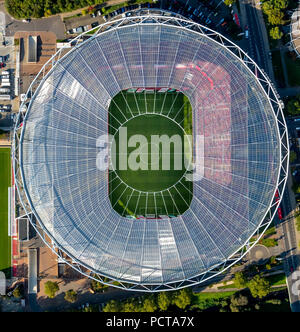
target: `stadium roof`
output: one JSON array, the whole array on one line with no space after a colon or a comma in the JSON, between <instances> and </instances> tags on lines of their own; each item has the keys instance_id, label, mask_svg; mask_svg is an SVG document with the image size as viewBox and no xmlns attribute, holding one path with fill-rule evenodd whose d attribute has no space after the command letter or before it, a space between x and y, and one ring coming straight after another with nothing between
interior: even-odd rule
<instances>
[{"instance_id":1,"label":"stadium roof","mask_svg":"<svg viewBox=\"0 0 300 332\"><path fill-rule=\"evenodd\" d=\"M16 128L15 174L20 195L28 212L32 211L50 240L49 245L66 253L78 264L98 275L117 280L125 287L130 283L130 289L155 290L177 288L205 281L244 255L253 243L252 235L269 225L275 213L285 185L288 154L285 123L277 96L267 78L242 50L218 34L197 24L177 18L150 15L117 20L101 26L97 33L60 58L60 52L48 64L51 68L47 75L34 81L30 89L37 86L22 126L22 113ZM184 91L193 106L194 134L204 134L205 145L204 162L204 179L194 183L194 197L190 207L181 217L142 221L123 218L112 208L108 195L107 172L99 171L96 166L97 147L96 140L102 134L107 133L108 108L112 97L120 91L133 87L171 87ZM220 147L227 146L227 154L216 152Z\"/></svg>"},{"instance_id":2,"label":"stadium roof","mask_svg":"<svg viewBox=\"0 0 300 332\"><path fill-rule=\"evenodd\" d=\"M295 10L292 16L291 23L291 38L293 47L295 50L298 56L300 56L300 1L298 9Z\"/></svg>"}]
</instances>

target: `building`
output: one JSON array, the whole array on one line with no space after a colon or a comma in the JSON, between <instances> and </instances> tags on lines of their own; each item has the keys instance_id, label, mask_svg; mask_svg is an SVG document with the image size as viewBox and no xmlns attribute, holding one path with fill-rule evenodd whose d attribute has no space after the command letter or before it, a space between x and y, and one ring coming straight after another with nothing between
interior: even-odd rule
<instances>
[{"instance_id":1,"label":"building","mask_svg":"<svg viewBox=\"0 0 300 332\"><path fill-rule=\"evenodd\" d=\"M300 57L300 2L299 5L298 9L295 10L292 16L291 23L291 44L293 49L297 54L298 57Z\"/></svg>"},{"instance_id":2,"label":"building","mask_svg":"<svg viewBox=\"0 0 300 332\"><path fill-rule=\"evenodd\" d=\"M37 40L37 36L33 36L29 35L28 37L27 44L27 53L28 57L27 62L30 63L36 63L37 61L37 44L38 44Z\"/></svg>"}]
</instances>

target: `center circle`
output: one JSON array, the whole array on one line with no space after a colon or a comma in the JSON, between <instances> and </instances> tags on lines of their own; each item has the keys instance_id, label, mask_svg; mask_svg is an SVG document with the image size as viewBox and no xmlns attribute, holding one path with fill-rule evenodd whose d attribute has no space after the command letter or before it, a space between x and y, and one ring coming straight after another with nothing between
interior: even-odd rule
<instances>
[{"instance_id":1,"label":"center circle","mask_svg":"<svg viewBox=\"0 0 300 332\"><path fill-rule=\"evenodd\" d=\"M147 143L141 146L142 151L149 150L147 151L152 151L154 146L155 151L158 151L157 157L157 161L160 162L162 159L162 152L158 144L154 143ZM141 166L143 167L147 167L150 169L156 166L156 161L151 159L152 160L148 161L148 152L145 154L141 153L141 160L140 158ZM156 156L156 153L155 154Z\"/></svg>"},{"instance_id":2,"label":"center circle","mask_svg":"<svg viewBox=\"0 0 300 332\"><path fill-rule=\"evenodd\" d=\"M141 114L125 122L118 130L115 136L116 146L116 163L115 172L122 181L131 188L143 192L159 192L170 188L182 178L186 172L184 161L184 130L177 122L163 115L153 114L149 118L148 114ZM124 140L128 140L126 150L124 150ZM128 161L126 167L124 167L124 160ZM121 161L123 161L123 165L121 166Z\"/></svg>"}]
</instances>

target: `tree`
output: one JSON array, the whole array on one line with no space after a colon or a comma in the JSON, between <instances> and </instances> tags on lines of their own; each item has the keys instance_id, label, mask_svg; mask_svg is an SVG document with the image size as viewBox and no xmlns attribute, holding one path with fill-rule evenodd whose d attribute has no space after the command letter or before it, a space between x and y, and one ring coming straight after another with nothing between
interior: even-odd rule
<instances>
[{"instance_id":1,"label":"tree","mask_svg":"<svg viewBox=\"0 0 300 332\"><path fill-rule=\"evenodd\" d=\"M125 304L123 308L122 309L123 312L137 312L139 308L133 301L128 300Z\"/></svg>"},{"instance_id":2,"label":"tree","mask_svg":"<svg viewBox=\"0 0 300 332\"><path fill-rule=\"evenodd\" d=\"M166 311L172 303L172 293L168 292L162 292L158 294L157 302L158 306L162 311Z\"/></svg>"},{"instance_id":3,"label":"tree","mask_svg":"<svg viewBox=\"0 0 300 332\"><path fill-rule=\"evenodd\" d=\"M97 293L98 292L103 292L104 290L104 289L108 288L108 285L105 284L101 282L94 279L91 282L91 287L93 291ZM105 279L104 277L103 282L107 282L109 281L106 277ZM95 274L94 277L95 278L99 280L97 276Z\"/></svg>"},{"instance_id":4,"label":"tree","mask_svg":"<svg viewBox=\"0 0 300 332\"><path fill-rule=\"evenodd\" d=\"M184 309L191 304L192 300L192 292L189 288L185 288L180 290L175 294L173 301L173 302L178 308L183 309Z\"/></svg>"},{"instance_id":5,"label":"tree","mask_svg":"<svg viewBox=\"0 0 300 332\"><path fill-rule=\"evenodd\" d=\"M300 96L298 96L288 101L287 106L287 110L289 114L294 115L299 115L300 113Z\"/></svg>"},{"instance_id":6,"label":"tree","mask_svg":"<svg viewBox=\"0 0 300 332\"><path fill-rule=\"evenodd\" d=\"M82 309L81 308L81 312L99 312L99 309L97 305L90 305L86 306Z\"/></svg>"},{"instance_id":7,"label":"tree","mask_svg":"<svg viewBox=\"0 0 300 332\"><path fill-rule=\"evenodd\" d=\"M284 13L280 11L281 10L275 8L275 9L271 10L273 11L268 15L268 20L271 25L282 25L284 22L283 17L284 19Z\"/></svg>"},{"instance_id":8,"label":"tree","mask_svg":"<svg viewBox=\"0 0 300 332\"><path fill-rule=\"evenodd\" d=\"M268 304L277 305L281 305L282 303L283 302L279 299L271 299L265 302Z\"/></svg>"},{"instance_id":9,"label":"tree","mask_svg":"<svg viewBox=\"0 0 300 332\"><path fill-rule=\"evenodd\" d=\"M59 287L57 282L56 282L49 281L45 283L45 294L50 298L54 298L56 294L59 290Z\"/></svg>"},{"instance_id":10,"label":"tree","mask_svg":"<svg viewBox=\"0 0 300 332\"><path fill-rule=\"evenodd\" d=\"M16 298L21 298L23 295L23 289L22 285L20 285L16 287L13 292L13 296Z\"/></svg>"},{"instance_id":11,"label":"tree","mask_svg":"<svg viewBox=\"0 0 300 332\"><path fill-rule=\"evenodd\" d=\"M286 0L271 0L270 2L273 4L274 8L280 9L283 10L287 8L288 6L288 1Z\"/></svg>"},{"instance_id":12,"label":"tree","mask_svg":"<svg viewBox=\"0 0 300 332\"><path fill-rule=\"evenodd\" d=\"M278 40L282 38L283 37L283 33L279 28L278 26L271 28L270 33L271 38L275 40Z\"/></svg>"},{"instance_id":13,"label":"tree","mask_svg":"<svg viewBox=\"0 0 300 332\"><path fill-rule=\"evenodd\" d=\"M243 294L238 294L240 295L233 295L231 298L230 308L232 312L237 312L244 311L244 307L248 306L248 304L249 302L247 297L242 295Z\"/></svg>"},{"instance_id":14,"label":"tree","mask_svg":"<svg viewBox=\"0 0 300 332\"><path fill-rule=\"evenodd\" d=\"M228 6L232 6L236 1L237 0L224 0L224 4Z\"/></svg>"},{"instance_id":15,"label":"tree","mask_svg":"<svg viewBox=\"0 0 300 332\"><path fill-rule=\"evenodd\" d=\"M266 264L266 268L267 270L271 270L272 268L273 267L269 264Z\"/></svg>"},{"instance_id":16,"label":"tree","mask_svg":"<svg viewBox=\"0 0 300 332\"><path fill-rule=\"evenodd\" d=\"M238 307L236 307L231 304L230 303L230 308L231 312L240 312L240 308Z\"/></svg>"},{"instance_id":17,"label":"tree","mask_svg":"<svg viewBox=\"0 0 300 332\"><path fill-rule=\"evenodd\" d=\"M234 283L237 288L241 289L247 287L247 279L243 272L238 272L236 273L235 274L234 279Z\"/></svg>"},{"instance_id":18,"label":"tree","mask_svg":"<svg viewBox=\"0 0 300 332\"><path fill-rule=\"evenodd\" d=\"M286 0L270 0L268 1L264 1L262 5L262 9L264 13L268 16L268 22L272 25L280 25L284 24L284 10L287 8L288 4Z\"/></svg>"},{"instance_id":19,"label":"tree","mask_svg":"<svg viewBox=\"0 0 300 332\"><path fill-rule=\"evenodd\" d=\"M44 16L47 17L51 16L52 14L52 13L51 9L46 9L44 12Z\"/></svg>"},{"instance_id":20,"label":"tree","mask_svg":"<svg viewBox=\"0 0 300 332\"><path fill-rule=\"evenodd\" d=\"M260 275L255 275L250 281L248 284L248 286L252 296L255 298L262 298L266 296L270 293L270 289L271 289L269 281L264 278Z\"/></svg>"},{"instance_id":21,"label":"tree","mask_svg":"<svg viewBox=\"0 0 300 332\"><path fill-rule=\"evenodd\" d=\"M103 312L120 312L122 309L121 303L117 301L113 300L112 300L108 302L103 309Z\"/></svg>"},{"instance_id":22,"label":"tree","mask_svg":"<svg viewBox=\"0 0 300 332\"><path fill-rule=\"evenodd\" d=\"M275 255L274 257L273 255L270 259L270 264L272 265L276 265L277 263Z\"/></svg>"},{"instance_id":23,"label":"tree","mask_svg":"<svg viewBox=\"0 0 300 332\"><path fill-rule=\"evenodd\" d=\"M293 190L295 194L299 194L300 192L300 184L296 183L293 183L292 190Z\"/></svg>"},{"instance_id":24,"label":"tree","mask_svg":"<svg viewBox=\"0 0 300 332\"><path fill-rule=\"evenodd\" d=\"M143 306L141 311L144 312L155 312L157 309L158 308L155 300L154 296L151 296L147 297L144 301Z\"/></svg>"},{"instance_id":25,"label":"tree","mask_svg":"<svg viewBox=\"0 0 300 332\"><path fill-rule=\"evenodd\" d=\"M270 0L268 1L264 1L262 5L262 8L265 14L269 15L270 13L276 9L277 10L284 11L288 6L288 1L286 0Z\"/></svg>"},{"instance_id":26,"label":"tree","mask_svg":"<svg viewBox=\"0 0 300 332\"><path fill-rule=\"evenodd\" d=\"M295 151L290 151L290 162L292 163L296 161L297 159L297 155Z\"/></svg>"},{"instance_id":27,"label":"tree","mask_svg":"<svg viewBox=\"0 0 300 332\"><path fill-rule=\"evenodd\" d=\"M71 303L75 303L77 300L77 294L74 290L70 289L72 290L68 290L65 294L65 295L64 299L69 302Z\"/></svg>"},{"instance_id":28,"label":"tree","mask_svg":"<svg viewBox=\"0 0 300 332\"><path fill-rule=\"evenodd\" d=\"M88 9L88 13L91 14L96 12L96 8L92 6L91 5Z\"/></svg>"}]
</instances>

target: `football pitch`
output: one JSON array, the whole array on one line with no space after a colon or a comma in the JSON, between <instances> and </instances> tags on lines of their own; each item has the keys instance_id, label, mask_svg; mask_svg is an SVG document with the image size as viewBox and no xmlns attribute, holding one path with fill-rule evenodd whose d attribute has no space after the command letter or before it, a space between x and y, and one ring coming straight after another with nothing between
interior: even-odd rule
<instances>
[{"instance_id":1,"label":"football pitch","mask_svg":"<svg viewBox=\"0 0 300 332\"><path fill-rule=\"evenodd\" d=\"M116 155L114 167L109 173L109 196L113 208L122 216L156 218L161 215L176 216L183 214L190 206L193 196L193 187L192 182L186 180L185 176L188 172L185 166L184 144L175 146L175 142L171 140L176 136L183 143L185 133L190 135L192 123L191 107L187 97L179 92L150 92L135 93L122 91L112 99L109 110L109 134L114 136L116 144ZM170 139L169 149L164 149L162 142L158 140L156 145L152 140L153 136L157 138L165 136ZM120 159L128 163L124 169L120 166ZM142 141L137 142L134 138L144 137ZM129 166L133 164L138 166L135 168ZM125 150L120 147L125 145ZM181 167L174 166L179 164Z\"/></svg>"},{"instance_id":2,"label":"football pitch","mask_svg":"<svg viewBox=\"0 0 300 332\"><path fill-rule=\"evenodd\" d=\"M11 239L8 235L8 189L11 185L11 167L10 148L0 148L0 271L4 271L7 277L10 275L11 261Z\"/></svg>"}]
</instances>

